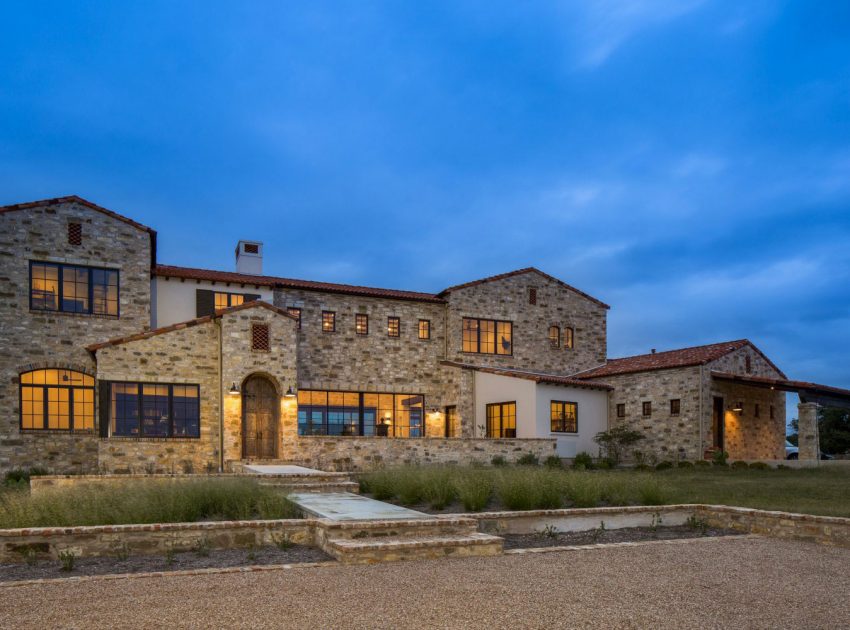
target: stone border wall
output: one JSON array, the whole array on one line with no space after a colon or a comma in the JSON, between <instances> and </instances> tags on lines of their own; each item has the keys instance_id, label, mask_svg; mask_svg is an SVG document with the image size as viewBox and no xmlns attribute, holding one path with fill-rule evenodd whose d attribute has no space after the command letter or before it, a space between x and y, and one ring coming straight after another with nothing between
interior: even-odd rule
<instances>
[{"instance_id":1,"label":"stone border wall","mask_svg":"<svg viewBox=\"0 0 850 630\"><path fill-rule=\"evenodd\" d=\"M850 518L832 517L724 506L706 505L694 505L697 518L704 518L711 526L733 529L739 531L779 538L807 541L827 545L850 548Z\"/></svg>"}]
</instances>

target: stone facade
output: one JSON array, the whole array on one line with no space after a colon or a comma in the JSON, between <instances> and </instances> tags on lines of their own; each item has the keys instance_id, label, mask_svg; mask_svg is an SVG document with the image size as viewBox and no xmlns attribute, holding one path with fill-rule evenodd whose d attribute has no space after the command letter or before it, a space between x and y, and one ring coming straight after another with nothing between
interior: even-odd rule
<instances>
[{"instance_id":1,"label":"stone facade","mask_svg":"<svg viewBox=\"0 0 850 630\"><path fill-rule=\"evenodd\" d=\"M41 430L20 430L19 374L33 369L48 368L72 369L90 375L95 375L95 363L85 345L145 330L150 324L150 271L152 259L153 231L75 198L69 198L0 211L0 329L3 335L0 359L0 470L38 465L55 472L80 472L97 468L98 444L95 433ZM114 269L119 271L120 316L114 317L31 310L29 298L29 261L56 262ZM80 245L69 244L69 223L81 224Z\"/></svg>"}]
</instances>

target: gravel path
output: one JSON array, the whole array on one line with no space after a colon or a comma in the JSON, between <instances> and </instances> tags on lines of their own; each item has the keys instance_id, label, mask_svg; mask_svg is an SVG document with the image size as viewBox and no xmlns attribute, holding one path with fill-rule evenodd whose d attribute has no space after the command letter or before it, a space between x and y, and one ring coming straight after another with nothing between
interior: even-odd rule
<instances>
[{"instance_id":1,"label":"gravel path","mask_svg":"<svg viewBox=\"0 0 850 630\"><path fill-rule=\"evenodd\" d=\"M850 550L762 538L719 539L488 558L427 561L364 566L332 566L249 573L66 582L0 588L0 628L132 628L136 627L319 628L537 628L570 627L640 628L652 627L839 628L850 620Z\"/></svg>"}]
</instances>

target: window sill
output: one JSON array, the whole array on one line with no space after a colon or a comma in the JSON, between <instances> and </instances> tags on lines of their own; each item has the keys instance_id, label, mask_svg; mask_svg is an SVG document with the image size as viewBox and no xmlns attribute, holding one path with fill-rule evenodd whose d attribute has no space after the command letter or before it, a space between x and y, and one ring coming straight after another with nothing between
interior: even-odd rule
<instances>
[{"instance_id":1,"label":"window sill","mask_svg":"<svg viewBox=\"0 0 850 630\"><path fill-rule=\"evenodd\" d=\"M67 429L35 429L19 428L20 433L31 435L47 434L54 435L95 435L96 433L94 429L79 429L75 430Z\"/></svg>"},{"instance_id":2,"label":"window sill","mask_svg":"<svg viewBox=\"0 0 850 630\"><path fill-rule=\"evenodd\" d=\"M171 437L164 436L162 437L142 436L138 437L128 436L108 436L110 437L100 439L111 441L120 442L192 442L200 440L200 436L194 437L185 436Z\"/></svg>"},{"instance_id":3,"label":"window sill","mask_svg":"<svg viewBox=\"0 0 850 630\"><path fill-rule=\"evenodd\" d=\"M39 315L73 317L83 317L99 319L105 319L116 320L120 319L120 313L117 315L113 315L94 313L75 312L46 310L34 309L30 308L29 310L30 314Z\"/></svg>"},{"instance_id":4,"label":"window sill","mask_svg":"<svg viewBox=\"0 0 850 630\"><path fill-rule=\"evenodd\" d=\"M579 434L578 430L574 432L562 431L550 431L550 435L559 436L576 436L576 438Z\"/></svg>"}]
</instances>

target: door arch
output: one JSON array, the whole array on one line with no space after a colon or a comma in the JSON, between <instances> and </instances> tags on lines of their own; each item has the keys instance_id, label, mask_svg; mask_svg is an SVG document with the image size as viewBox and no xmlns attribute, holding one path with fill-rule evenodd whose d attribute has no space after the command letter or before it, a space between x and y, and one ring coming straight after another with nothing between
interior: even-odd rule
<instances>
[{"instance_id":1,"label":"door arch","mask_svg":"<svg viewBox=\"0 0 850 630\"><path fill-rule=\"evenodd\" d=\"M273 382L263 375L256 374L248 377L245 381L242 388L242 458L273 459L277 457L279 422L279 412L280 404L278 392Z\"/></svg>"}]
</instances>

